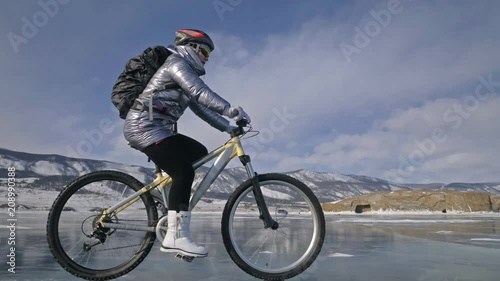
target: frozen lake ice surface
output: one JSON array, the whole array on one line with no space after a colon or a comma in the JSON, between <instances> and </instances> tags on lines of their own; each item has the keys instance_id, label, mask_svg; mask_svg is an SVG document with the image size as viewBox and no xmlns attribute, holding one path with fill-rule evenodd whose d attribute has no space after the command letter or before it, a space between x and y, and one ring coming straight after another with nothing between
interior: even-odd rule
<instances>
[{"instance_id":1,"label":"frozen lake ice surface","mask_svg":"<svg viewBox=\"0 0 500 281\"><path fill-rule=\"evenodd\" d=\"M317 260L308 270L290 280L340 280L427 281L500 281L500 213L466 213L460 214L383 212L372 214L325 214L327 223L325 243ZM192 236L198 243L206 245L209 251L209 256L189 263L159 251L160 242L156 241L154 247L146 259L132 271L116 280L162 280L166 281L191 280L257 280L240 269L232 262L223 245L220 229L221 213L194 212L192 223ZM8 227L6 210L0 214L1 237L0 246L0 281L15 280L81 280L66 272L53 258L48 248L45 229L48 211L26 211L17 212L16 245L16 274L8 273L7 256L10 247L7 243ZM299 219L295 227L301 227Z\"/></svg>"}]
</instances>

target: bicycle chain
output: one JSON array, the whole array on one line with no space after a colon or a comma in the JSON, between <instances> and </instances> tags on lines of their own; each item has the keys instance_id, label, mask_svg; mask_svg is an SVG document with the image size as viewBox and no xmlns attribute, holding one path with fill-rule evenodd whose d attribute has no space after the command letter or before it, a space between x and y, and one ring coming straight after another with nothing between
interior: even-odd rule
<instances>
[{"instance_id":1,"label":"bicycle chain","mask_svg":"<svg viewBox=\"0 0 500 281\"><path fill-rule=\"evenodd\" d=\"M94 250L88 251L91 252L95 252L106 251L119 249L131 247L143 245L141 244L135 244L137 245L132 245L119 247L104 249Z\"/></svg>"},{"instance_id":2,"label":"bicycle chain","mask_svg":"<svg viewBox=\"0 0 500 281\"><path fill-rule=\"evenodd\" d=\"M94 252L107 251L119 249L125 248L139 246L143 244L134 244L136 245L131 245L118 247L110 248L106 249L92 250L89 252ZM118 221L148 221L146 220L140 220L122 219L118 219ZM102 242L101 245L103 245Z\"/></svg>"}]
</instances>

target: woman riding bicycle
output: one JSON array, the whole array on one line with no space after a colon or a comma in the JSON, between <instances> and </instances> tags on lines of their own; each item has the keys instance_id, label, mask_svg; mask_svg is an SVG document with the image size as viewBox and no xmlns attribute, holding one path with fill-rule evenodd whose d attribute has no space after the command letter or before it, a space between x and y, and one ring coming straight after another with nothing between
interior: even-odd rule
<instances>
[{"instance_id":1,"label":"woman riding bicycle","mask_svg":"<svg viewBox=\"0 0 500 281\"><path fill-rule=\"evenodd\" d=\"M189 200L195 173L191 163L209 153L205 146L193 139L176 132L176 123L188 106L194 113L216 129L230 133L234 128L222 115L237 120L246 119L250 123L250 118L241 107L232 107L229 102L222 98L209 88L199 77L205 74L204 66L214 48L213 42L207 34L199 30L189 29L176 30L175 45L166 47L172 53L151 79L142 94L136 99L136 103L150 106L149 110L142 110L132 107L127 115L124 127L124 135L130 146L143 152L157 165L173 179L168 198L168 229L160 250L167 253L181 253L188 256L201 257L207 256L208 252L206 248L192 241L189 230L190 222ZM165 84L177 83L181 88L166 90Z\"/></svg>"}]
</instances>

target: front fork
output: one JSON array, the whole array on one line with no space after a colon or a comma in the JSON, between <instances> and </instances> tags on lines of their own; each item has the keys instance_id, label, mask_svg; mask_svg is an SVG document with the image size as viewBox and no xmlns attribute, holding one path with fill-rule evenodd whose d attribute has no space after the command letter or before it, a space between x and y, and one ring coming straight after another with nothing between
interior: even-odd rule
<instances>
[{"instance_id":1,"label":"front fork","mask_svg":"<svg viewBox=\"0 0 500 281\"><path fill-rule=\"evenodd\" d=\"M270 228L275 230L279 227L279 223L277 221L273 220L270 214L265 201L259 182L257 173L253 169L251 162L250 156L246 155L239 156L241 162L245 167L248 175L252 182L253 188L254 186L253 192L259 211L260 215L260 219L263 220L265 229Z\"/></svg>"}]
</instances>

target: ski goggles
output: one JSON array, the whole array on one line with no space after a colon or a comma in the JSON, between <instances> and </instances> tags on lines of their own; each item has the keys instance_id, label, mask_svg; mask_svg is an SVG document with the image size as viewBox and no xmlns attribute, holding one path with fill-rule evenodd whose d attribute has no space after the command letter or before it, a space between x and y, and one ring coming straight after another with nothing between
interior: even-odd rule
<instances>
[{"instance_id":1,"label":"ski goggles","mask_svg":"<svg viewBox=\"0 0 500 281\"><path fill-rule=\"evenodd\" d=\"M199 49L203 56L208 59L210 55L210 50L208 49L206 49L202 47L199 48Z\"/></svg>"},{"instance_id":2,"label":"ski goggles","mask_svg":"<svg viewBox=\"0 0 500 281\"><path fill-rule=\"evenodd\" d=\"M195 47L195 50L198 54L198 52L202 52L201 53L204 57L208 59L210 55L211 52L209 47L202 44L194 43L196 44L192 44L191 46Z\"/></svg>"}]
</instances>

